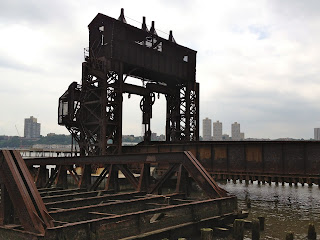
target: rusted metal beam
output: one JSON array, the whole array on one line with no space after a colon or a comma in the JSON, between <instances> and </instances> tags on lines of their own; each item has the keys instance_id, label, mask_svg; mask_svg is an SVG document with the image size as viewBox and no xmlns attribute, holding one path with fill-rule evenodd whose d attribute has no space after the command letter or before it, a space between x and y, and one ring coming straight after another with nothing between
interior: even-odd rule
<instances>
[{"instance_id":1,"label":"rusted metal beam","mask_svg":"<svg viewBox=\"0 0 320 240\"><path fill-rule=\"evenodd\" d=\"M58 233L63 233L62 237L75 236L81 233L82 236L88 236L94 232L96 237L99 239L119 239L127 237L150 233L150 240L152 236L151 232L156 230L161 231L173 226L178 226L185 223L198 223L207 219L213 220L216 218L223 216L230 216L229 214L234 212L237 208L236 197L228 197L223 199L214 199L201 201L197 201L175 205L164 206L152 209L147 209L139 211L115 215L105 214L95 214L96 218L67 224L48 229L48 236L56 237ZM154 215L162 212L166 217L162 220L151 223L150 220ZM95 228L87 231L87 226L91 226ZM92 212L93 215L96 212Z\"/></svg>"},{"instance_id":2,"label":"rusted metal beam","mask_svg":"<svg viewBox=\"0 0 320 240\"><path fill-rule=\"evenodd\" d=\"M31 175L20 154L16 151L0 150L0 176L1 180L5 185L16 212L23 227L28 231L43 234L45 233L45 228L54 226L52 220L48 214L44 204ZM5 208L10 206L2 206Z\"/></svg>"},{"instance_id":3,"label":"rusted metal beam","mask_svg":"<svg viewBox=\"0 0 320 240\"><path fill-rule=\"evenodd\" d=\"M147 191L149 190L150 178L150 164L141 164L140 176L139 178L138 191Z\"/></svg>"},{"instance_id":4,"label":"rusted metal beam","mask_svg":"<svg viewBox=\"0 0 320 240\"><path fill-rule=\"evenodd\" d=\"M184 162L184 166L187 170L189 173L197 183L204 191L210 198L223 197L227 196L227 192L218 186L207 171L204 168L197 159L193 156L191 152L184 152L189 160Z\"/></svg>"},{"instance_id":5,"label":"rusted metal beam","mask_svg":"<svg viewBox=\"0 0 320 240\"><path fill-rule=\"evenodd\" d=\"M56 192L56 194L49 196L43 196L42 198L45 203L49 202L53 202L69 200L73 199L88 198L106 194L110 194L114 192L112 191L108 191L104 190L100 191L88 191L85 189L76 189L77 191L70 192L64 191Z\"/></svg>"},{"instance_id":6,"label":"rusted metal beam","mask_svg":"<svg viewBox=\"0 0 320 240\"><path fill-rule=\"evenodd\" d=\"M146 203L163 202L169 197L177 197L175 198L183 197L183 194L171 194L166 196L160 195L155 195L143 196L140 198L136 198L128 200L122 200L111 202L104 203L96 205L87 205L79 207L67 209L62 209L51 211L48 213L56 220L70 222L74 222L83 220L87 219L90 212L97 212L113 214L119 215L125 213L130 213L143 210L147 208Z\"/></svg>"},{"instance_id":7,"label":"rusted metal beam","mask_svg":"<svg viewBox=\"0 0 320 240\"><path fill-rule=\"evenodd\" d=\"M164 183L166 181L173 176L173 175L176 171L179 166L178 164L173 164L173 165L169 167L166 173L162 176L151 190L150 193L154 193L159 190Z\"/></svg>"},{"instance_id":8,"label":"rusted metal beam","mask_svg":"<svg viewBox=\"0 0 320 240\"><path fill-rule=\"evenodd\" d=\"M125 83L123 85L123 92L127 93L134 94L142 96L148 96L150 94L150 90L144 87L139 86L131 84Z\"/></svg>"},{"instance_id":9,"label":"rusted metal beam","mask_svg":"<svg viewBox=\"0 0 320 240\"><path fill-rule=\"evenodd\" d=\"M106 177L107 173L108 175L108 169L109 169L106 165L105 167L96 180L90 188L91 192L93 190L97 190L97 189L101 183Z\"/></svg>"},{"instance_id":10,"label":"rusted metal beam","mask_svg":"<svg viewBox=\"0 0 320 240\"><path fill-rule=\"evenodd\" d=\"M76 188L71 189L53 188L52 189L48 188L47 190L42 190L40 193L41 197L48 197L60 195L78 194L79 193L87 192L87 190L86 189L82 189Z\"/></svg>"},{"instance_id":11,"label":"rusted metal beam","mask_svg":"<svg viewBox=\"0 0 320 240\"><path fill-rule=\"evenodd\" d=\"M63 200L57 201L57 199L54 200L56 201L50 202L46 202L45 204L47 208L47 209L58 208L64 209L73 208L79 207L87 205L92 205L105 203L109 202L113 200L128 200L132 198L138 197L142 197L147 193L141 192L130 192L126 193L110 194L104 194L100 192L98 192L102 194L98 194L95 196L89 196L91 197L86 196L82 198L79 197L79 196L73 199L67 200Z\"/></svg>"},{"instance_id":12,"label":"rusted metal beam","mask_svg":"<svg viewBox=\"0 0 320 240\"><path fill-rule=\"evenodd\" d=\"M79 165L88 164L121 164L144 163L153 163L157 162L172 163L180 163L184 157L184 152L167 152L165 153L138 154L107 155L103 156L97 156L75 157L70 157L48 158L32 158L25 159L26 164L28 165L70 165L75 164Z\"/></svg>"},{"instance_id":13,"label":"rusted metal beam","mask_svg":"<svg viewBox=\"0 0 320 240\"><path fill-rule=\"evenodd\" d=\"M123 174L126 178L133 186L137 191L138 187L139 184L137 180L134 176L132 172L130 170L127 165L121 164L120 164L116 165L116 166Z\"/></svg>"}]
</instances>

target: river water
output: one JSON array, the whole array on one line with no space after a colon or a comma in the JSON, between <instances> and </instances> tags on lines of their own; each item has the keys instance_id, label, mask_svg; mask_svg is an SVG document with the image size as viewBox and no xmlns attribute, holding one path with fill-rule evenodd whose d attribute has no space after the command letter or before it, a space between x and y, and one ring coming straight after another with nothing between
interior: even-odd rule
<instances>
[{"instance_id":1,"label":"river water","mask_svg":"<svg viewBox=\"0 0 320 240\"><path fill-rule=\"evenodd\" d=\"M271 185L258 185L256 181L252 184L239 183L238 181L235 183L230 182L226 183L219 183L219 185L230 193L237 196L239 209L247 209L246 198L251 200L251 208L249 214L248 221L261 216L265 216L265 230L261 234L261 239L285 239L286 232L294 232L294 239L306 239L309 223L314 223L318 234L317 239L320 239L320 188L316 185L309 187L308 185L302 186L299 183L298 186L289 186L289 184L281 185L280 183L277 187L273 182ZM245 231L246 239L251 239L251 232Z\"/></svg>"}]
</instances>

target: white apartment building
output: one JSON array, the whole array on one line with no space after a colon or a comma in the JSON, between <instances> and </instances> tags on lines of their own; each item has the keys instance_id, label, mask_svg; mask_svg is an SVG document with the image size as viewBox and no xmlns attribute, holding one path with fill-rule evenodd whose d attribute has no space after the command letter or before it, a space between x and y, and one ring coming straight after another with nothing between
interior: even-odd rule
<instances>
[{"instance_id":1,"label":"white apartment building","mask_svg":"<svg viewBox=\"0 0 320 240\"><path fill-rule=\"evenodd\" d=\"M314 128L314 140L320 140L320 128Z\"/></svg>"},{"instance_id":2,"label":"white apartment building","mask_svg":"<svg viewBox=\"0 0 320 240\"><path fill-rule=\"evenodd\" d=\"M206 141L211 141L212 139L212 128L211 130L212 123L211 119L207 118L206 118L204 119L203 120L203 140Z\"/></svg>"},{"instance_id":3,"label":"white apartment building","mask_svg":"<svg viewBox=\"0 0 320 240\"><path fill-rule=\"evenodd\" d=\"M232 140L238 141L241 140L240 129L240 124L236 122L232 124L231 127L231 136Z\"/></svg>"},{"instance_id":4,"label":"white apartment building","mask_svg":"<svg viewBox=\"0 0 320 240\"><path fill-rule=\"evenodd\" d=\"M217 141L221 141L222 139L222 122L216 121L218 122L214 122L213 125L213 140Z\"/></svg>"}]
</instances>

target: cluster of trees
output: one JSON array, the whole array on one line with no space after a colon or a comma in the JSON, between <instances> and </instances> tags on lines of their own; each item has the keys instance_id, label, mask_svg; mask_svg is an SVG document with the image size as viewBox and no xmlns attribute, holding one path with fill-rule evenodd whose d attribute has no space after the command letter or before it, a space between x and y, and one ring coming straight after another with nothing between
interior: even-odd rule
<instances>
[{"instance_id":1,"label":"cluster of trees","mask_svg":"<svg viewBox=\"0 0 320 240\"><path fill-rule=\"evenodd\" d=\"M39 144L55 144L66 145L71 144L71 135L57 134L53 135L45 136L40 136L40 139L29 139L21 138L17 136L0 136L0 148L23 148L32 147L32 145Z\"/></svg>"}]
</instances>

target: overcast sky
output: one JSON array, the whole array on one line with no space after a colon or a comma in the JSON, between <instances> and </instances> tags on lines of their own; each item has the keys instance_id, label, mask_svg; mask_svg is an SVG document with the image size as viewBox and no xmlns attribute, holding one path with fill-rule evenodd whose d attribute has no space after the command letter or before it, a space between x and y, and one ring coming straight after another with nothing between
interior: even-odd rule
<instances>
[{"instance_id":1,"label":"overcast sky","mask_svg":"<svg viewBox=\"0 0 320 240\"><path fill-rule=\"evenodd\" d=\"M313 127L320 127L320 30L320 0L256 0L194 1L190 0L134 1L125 0L111 1L57 0L53 1L37 0L5 0L0 2L0 100L1 104L0 135L17 135L15 125L23 136L24 117L35 116L41 124L41 134L45 135L51 132L68 134L67 130L57 124L57 115L58 99L73 81L81 82L81 64L83 60L83 48L88 47L88 24L99 12L115 18L119 16L121 7L125 8L125 14L128 24L141 27L142 16L146 16L148 25L153 20L160 36L167 38L169 30L173 30L174 39L180 44L197 51L197 80L200 84L200 131L202 136L202 119L206 117L223 122L223 132L230 134L231 123L238 121L246 137L258 137L273 138L288 137L309 139L313 137ZM141 135L141 113L139 109L140 97L132 97L129 101L125 95L124 100L123 134ZM165 132L165 100L163 95L155 102L152 130L159 134Z\"/></svg>"}]
</instances>

